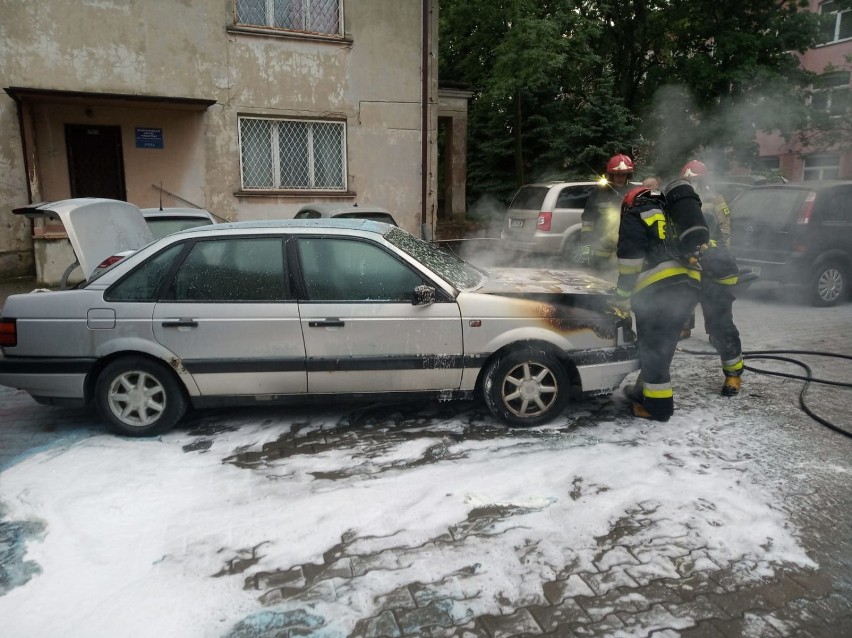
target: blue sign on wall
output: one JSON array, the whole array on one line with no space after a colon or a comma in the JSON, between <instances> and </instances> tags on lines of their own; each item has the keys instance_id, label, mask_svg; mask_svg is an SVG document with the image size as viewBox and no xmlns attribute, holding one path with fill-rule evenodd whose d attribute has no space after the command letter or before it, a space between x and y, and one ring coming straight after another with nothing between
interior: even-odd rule
<instances>
[{"instance_id":1,"label":"blue sign on wall","mask_svg":"<svg viewBox=\"0 0 852 638\"><path fill-rule=\"evenodd\" d=\"M135 132L136 148L163 149L163 133L161 128L140 128L136 127Z\"/></svg>"}]
</instances>

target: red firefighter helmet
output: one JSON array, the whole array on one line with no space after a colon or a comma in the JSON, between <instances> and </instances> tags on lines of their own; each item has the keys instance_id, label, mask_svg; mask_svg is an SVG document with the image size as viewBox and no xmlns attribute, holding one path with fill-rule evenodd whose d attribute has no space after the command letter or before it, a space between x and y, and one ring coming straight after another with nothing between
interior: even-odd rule
<instances>
[{"instance_id":1,"label":"red firefighter helmet","mask_svg":"<svg viewBox=\"0 0 852 638\"><path fill-rule=\"evenodd\" d=\"M640 200L646 197L652 192L650 188L642 186L638 186L628 191L623 200L621 210L624 212L636 204L640 203Z\"/></svg>"},{"instance_id":2,"label":"red firefighter helmet","mask_svg":"<svg viewBox=\"0 0 852 638\"><path fill-rule=\"evenodd\" d=\"M680 178L685 179L689 179L697 177L704 177L708 174L708 170L705 164L697 160L691 160L684 165L680 172Z\"/></svg>"},{"instance_id":3,"label":"red firefighter helmet","mask_svg":"<svg viewBox=\"0 0 852 638\"><path fill-rule=\"evenodd\" d=\"M612 157L608 162L606 168L606 172L609 174L632 174L634 170L634 163L627 155L619 154Z\"/></svg>"}]
</instances>

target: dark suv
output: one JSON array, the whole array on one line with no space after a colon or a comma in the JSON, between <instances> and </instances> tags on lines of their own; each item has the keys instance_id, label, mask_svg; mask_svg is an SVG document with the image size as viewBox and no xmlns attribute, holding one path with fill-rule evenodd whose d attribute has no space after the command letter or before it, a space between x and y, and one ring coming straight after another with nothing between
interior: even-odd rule
<instances>
[{"instance_id":1,"label":"dark suv","mask_svg":"<svg viewBox=\"0 0 852 638\"><path fill-rule=\"evenodd\" d=\"M831 306L848 297L852 272L852 181L826 181L782 184L755 187L744 192L731 203L732 234L731 239L732 251L739 265L757 271L761 279L804 286L808 299L816 306Z\"/></svg>"}]
</instances>

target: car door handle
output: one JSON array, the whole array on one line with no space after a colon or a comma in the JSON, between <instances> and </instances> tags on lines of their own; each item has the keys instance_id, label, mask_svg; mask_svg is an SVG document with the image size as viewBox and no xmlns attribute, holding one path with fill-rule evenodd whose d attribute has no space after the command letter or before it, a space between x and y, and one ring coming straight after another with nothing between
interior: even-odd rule
<instances>
[{"instance_id":1,"label":"car door handle","mask_svg":"<svg viewBox=\"0 0 852 638\"><path fill-rule=\"evenodd\" d=\"M182 319L164 321L161 323L162 327L198 327L198 321L194 319L184 318L180 318Z\"/></svg>"},{"instance_id":2,"label":"car door handle","mask_svg":"<svg viewBox=\"0 0 852 638\"><path fill-rule=\"evenodd\" d=\"M336 318L330 318L320 321L309 321L309 327L343 327L346 323Z\"/></svg>"}]
</instances>

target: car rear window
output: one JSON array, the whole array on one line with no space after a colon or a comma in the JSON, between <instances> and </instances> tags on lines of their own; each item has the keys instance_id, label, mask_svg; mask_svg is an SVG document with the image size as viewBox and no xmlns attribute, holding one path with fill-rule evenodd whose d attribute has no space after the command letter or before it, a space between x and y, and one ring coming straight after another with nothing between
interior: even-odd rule
<instances>
[{"instance_id":1,"label":"car rear window","mask_svg":"<svg viewBox=\"0 0 852 638\"><path fill-rule=\"evenodd\" d=\"M519 189L513 198L509 208L513 209L540 210L545 197L550 188L543 186L526 186Z\"/></svg>"},{"instance_id":2,"label":"car rear window","mask_svg":"<svg viewBox=\"0 0 852 638\"><path fill-rule=\"evenodd\" d=\"M555 207L558 208L584 208L587 200L596 187L593 185L584 185L580 186L569 186L562 189L559 193Z\"/></svg>"},{"instance_id":3,"label":"car rear window","mask_svg":"<svg viewBox=\"0 0 852 638\"><path fill-rule=\"evenodd\" d=\"M155 239L160 238L172 233L201 226L213 224L211 220L194 217L187 217L183 218L173 217L167 218L147 218L146 221Z\"/></svg>"},{"instance_id":4,"label":"car rear window","mask_svg":"<svg viewBox=\"0 0 852 638\"><path fill-rule=\"evenodd\" d=\"M391 215L387 213L375 212L351 212L349 213L345 213L337 214L333 217L353 219L363 219L387 223L393 225L397 225L395 221Z\"/></svg>"},{"instance_id":5,"label":"car rear window","mask_svg":"<svg viewBox=\"0 0 852 638\"><path fill-rule=\"evenodd\" d=\"M774 228L779 229L794 223L802 209L806 198L810 191L806 189L794 189L776 188L762 189L758 188L742 192L731 205L732 218L737 221L751 221L760 222Z\"/></svg>"},{"instance_id":6,"label":"car rear window","mask_svg":"<svg viewBox=\"0 0 852 638\"><path fill-rule=\"evenodd\" d=\"M321 218L321 214L317 211L311 210L303 210L298 212L297 212L294 218L297 219L316 219Z\"/></svg>"}]
</instances>

